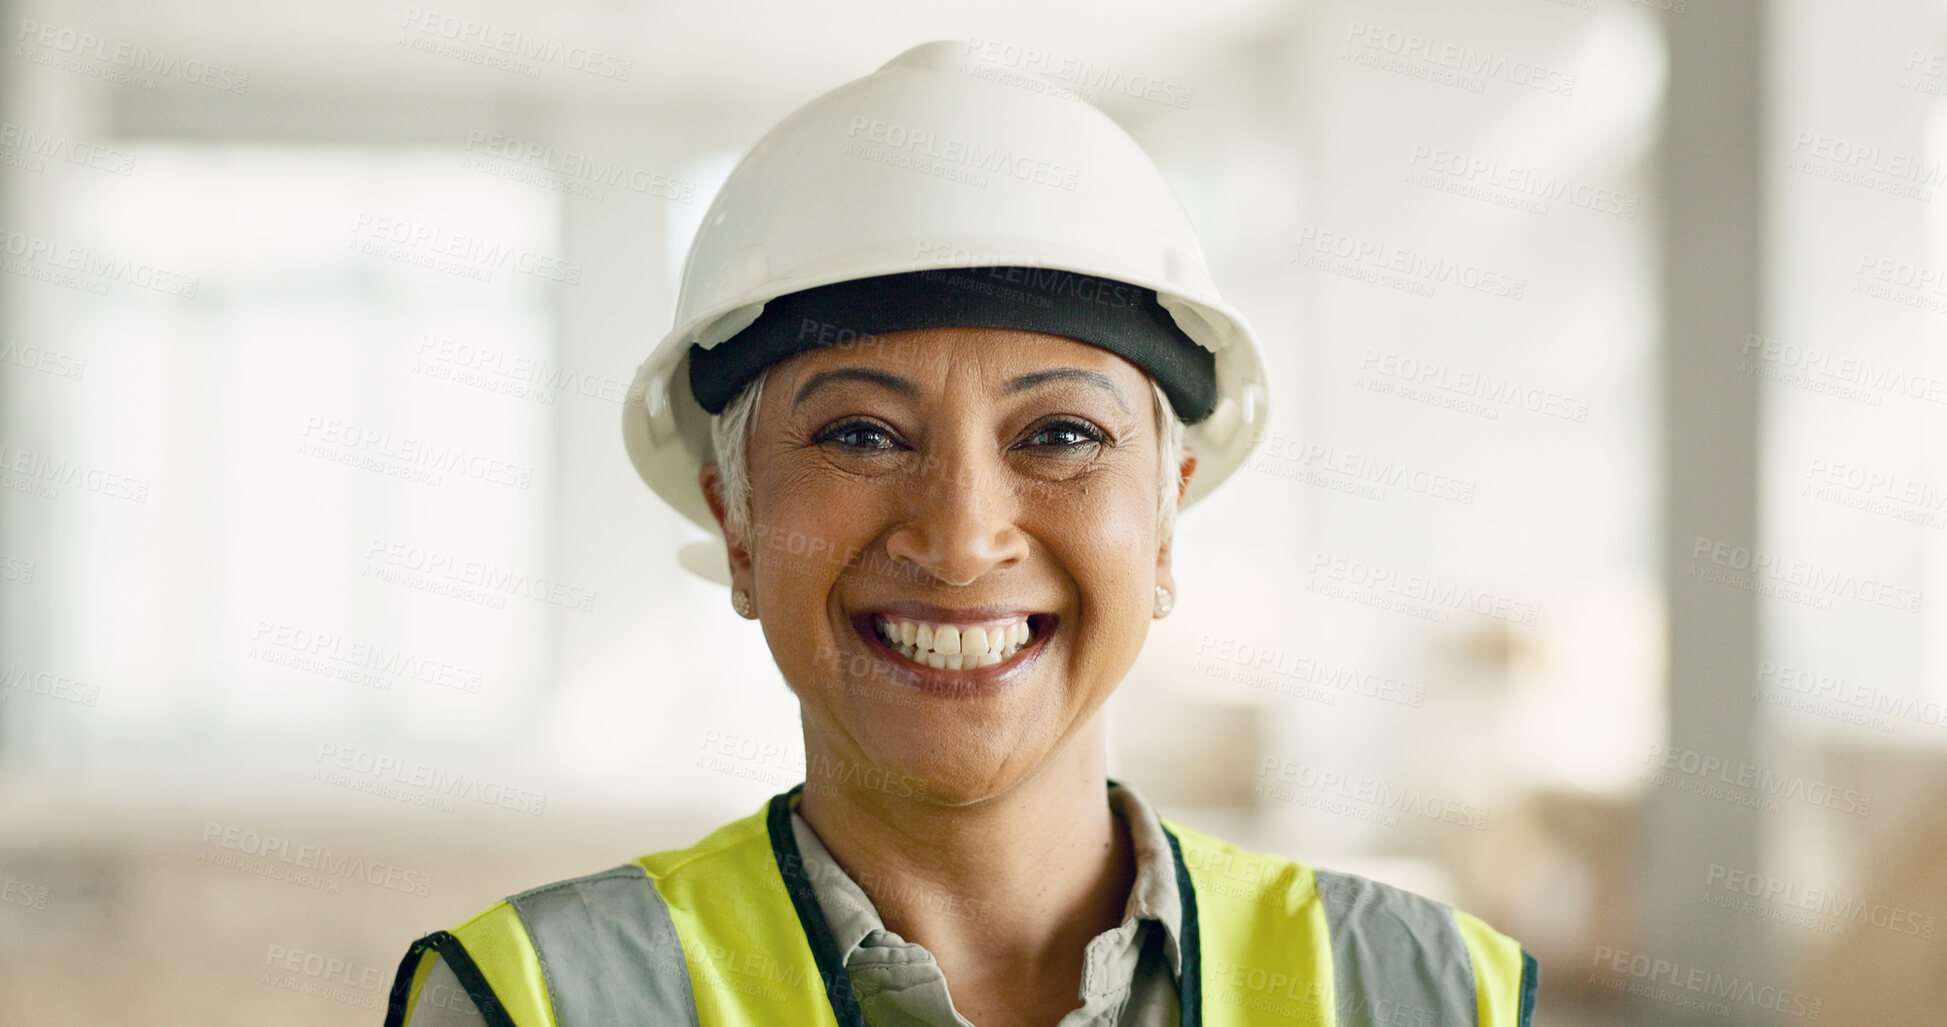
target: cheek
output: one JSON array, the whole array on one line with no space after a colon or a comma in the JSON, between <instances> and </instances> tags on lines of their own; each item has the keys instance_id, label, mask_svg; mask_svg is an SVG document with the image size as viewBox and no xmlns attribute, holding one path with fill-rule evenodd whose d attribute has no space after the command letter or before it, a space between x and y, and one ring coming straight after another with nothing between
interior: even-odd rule
<instances>
[{"instance_id":1,"label":"cheek","mask_svg":"<svg viewBox=\"0 0 1947 1027\"><path fill-rule=\"evenodd\" d=\"M1052 515L1074 539L1079 551L1087 553L1091 563L1106 567L1146 566L1153 563L1156 544L1155 488L1152 480L1140 478L1132 473L1122 473L1091 484L1084 492L1059 497Z\"/></svg>"},{"instance_id":2,"label":"cheek","mask_svg":"<svg viewBox=\"0 0 1947 1027\"><path fill-rule=\"evenodd\" d=\"M1153 590L1157 547L1154 486L1129 475L1046 506L1038 534L1047 541L1054 556L1076 583L1083 612L1091 622L1091 633L1102 633L1105 641L1133 632L1138 644L1143 634Z\"/></svg>"},{"instance_id":3,"label":"cheek","mask_svg":"<svg viewBox=\"0 0 1947 1027\"><path fill-rule=\"evenodd\" d=\"M766 606L765 620L798 629L822 619L833 584L866 544L861 526L870 524L869 494L819 474L774 474L753 483L751 553L758 601Z\"/></svg>"}]
</instances>

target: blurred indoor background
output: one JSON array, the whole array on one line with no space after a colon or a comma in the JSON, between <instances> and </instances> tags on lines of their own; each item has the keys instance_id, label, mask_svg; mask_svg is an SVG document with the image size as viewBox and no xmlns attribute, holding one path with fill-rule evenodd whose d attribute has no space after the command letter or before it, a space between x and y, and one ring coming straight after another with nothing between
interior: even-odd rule
<instances>
[{"instance_id":1,"label":"blurred indoor background","mask_svg":"<svg viewBox=\"0 0 1947 1027\"><path fill-rule=\"evenodd\" d=\"M1938 1023L1947 993L1947 438L1947 8L1937 2L1633 0L1071 2L251 2L0 2L0 854L0 1023L28 1025L376 1024L407 943L521 889L690 842L800 779L797 712L753 626L672 555L699 534L640 483L620 445L621 393L669 322L687 243L737 156L793 107L925 40L946 38L1064 84L1117 119L1156 157L1191 212L1227 298L1255 321L1274 377L1270 424L1252 464L1178 524L1179 602L1110 706L1113 770L1177 819L1251 846L1381 878L1463 906L1524 941L1544 968L1538 1024Z\"/></svg>"}]
</instances>

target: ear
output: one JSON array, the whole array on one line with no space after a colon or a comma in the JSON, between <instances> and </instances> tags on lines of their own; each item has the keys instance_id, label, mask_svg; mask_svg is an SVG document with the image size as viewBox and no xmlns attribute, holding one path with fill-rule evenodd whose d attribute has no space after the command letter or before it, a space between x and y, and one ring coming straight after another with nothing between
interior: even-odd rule
<instances>
[{"instance_id":1,"label":"ear","mask_svg":"<svg viewBox=\"0 0 1947 1027\"><path fill-rule=\"evenodd\" d=\"M1171 553L1173 542L1173 537L1159 540L1156 583L1168 589L1174 595L1177 591L1171 566ZM1187 492L1187 487L1197 465L1197 460L1194 452L1187 444L1183 449L1183 460L1180 466L1177 502L1180 507L1183 498Z\"/></svg>"},{"instance_id":2,"label":"ear","mask_svg":"<svg viewBox=\"0 0 1947 1027\"><path fill-rule=\"evenodd\" d=\"M724 537L728 556L728 566L733 588L740 588L754 598L755 592L751 557L746 539L732 537L727 520L727 508L720 491L721 480L717 463L711 461L699 468L698 481L707 503Z\"/></svg>"}]
</instances>

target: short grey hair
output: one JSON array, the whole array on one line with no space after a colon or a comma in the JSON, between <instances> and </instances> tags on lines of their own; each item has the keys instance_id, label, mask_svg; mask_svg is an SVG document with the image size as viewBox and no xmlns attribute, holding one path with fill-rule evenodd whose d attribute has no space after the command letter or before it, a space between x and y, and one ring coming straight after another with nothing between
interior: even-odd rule
<instances>
[{"instance_id":1,"label":"short grey hair","mask_svg":"<svg viewBox=\"0 0 1947 1027\"><path fill-rule=\"evenodd\" d=\"M731 542L749 537L751 519L752 495L748 466L748 446L763 385L775 364L748 383L711 421L712 442L717 456L719 496L726 509L726 520ZM1166 542L1171 539L1177 510L1185 424L1177 417L1169 400L1154 378L1150 378L1153 409L1161 445L1158 490L1157 537Z\"/></svg>"}]
</instances>

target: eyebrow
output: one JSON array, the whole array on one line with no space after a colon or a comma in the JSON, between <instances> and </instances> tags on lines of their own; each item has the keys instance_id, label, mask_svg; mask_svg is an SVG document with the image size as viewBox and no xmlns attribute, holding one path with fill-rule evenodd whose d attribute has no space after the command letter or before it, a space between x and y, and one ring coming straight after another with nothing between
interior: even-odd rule
<instances>
[{"instance_id":1,"label":"eyebrow","mask_svg":"<svg viewBox=\"0 0 1947 1027\"><path fill-rule=\"evenodd\" d=\"M798 389L793 401L794 408L821 386L839 381L854 380L878 385L907 398L917 397L919 389L912 381L884 371L860 367L847 367L823 371L813 375ZM1052 381L1075 381L1101 388L1110 394L1125 413L1130 411L1123 394L1109 377L1099 372L1074 367L1060 367L1033 372L1013 378L1003 386L1002 395L1010 395Z\"/></svg>"},{"instance_id":2,"label":"eyebrow","mask_svg":"<svg viewBox=\"0 0 1947 1027\"><path fill-rule=\"evenodd\" d=\"M1012 394L1049 381L1070 380L1097 386L1107 391L1126 414L1129 408L1121 392L1109 377L1099 372L1071 367L1060 367L1029 373L1010 380L1003 389L1003 394Z\"/></svg>"},{"instance_id":3,"label":"eyebrow","mask_svg":"<svg viewBox=\"0 0 1947 1027\"><path fill-rule=\"evenodd\" d=\"M793 401L794 408L800 404L815 390L827 384L845 380L857 380L879 385L907 398L917 397L919 390L913 382L891 373L863 367L846 367L819 372L810 377L798 390Z\"/></svg>"}]
</instances>

